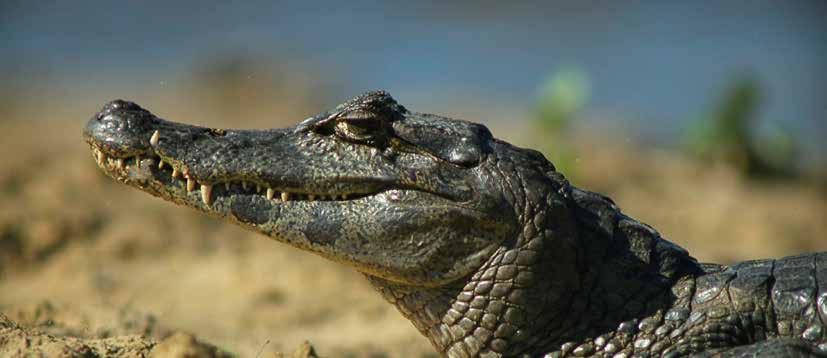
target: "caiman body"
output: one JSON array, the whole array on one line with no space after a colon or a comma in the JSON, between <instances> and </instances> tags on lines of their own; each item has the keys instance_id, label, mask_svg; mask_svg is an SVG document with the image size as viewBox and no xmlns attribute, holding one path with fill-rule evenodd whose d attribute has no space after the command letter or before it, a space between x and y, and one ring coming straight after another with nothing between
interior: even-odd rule
<instances>
[{"instance_id":1,"label":"caiman body","mask_svg":"<svg viewBox=\"0 0 827 358\"><path fill-rule=\"evenodd\" d=\"M624 215L609 198L574 187L540 153L495 139L483 125L409 111L383 92L370 92L290 128L257 131L204 128L162 120L135 104L121 100L110 102L88 122L83 134L98 165L112 178L164 199L199 210L355 268L424 335L442 355L451 357L574 356L622 357L643 356L817 356L827 351L827 253L745 262L730 266L697 263L685 250L664 239L652 228Z\"/></svg>"}]
</instances>

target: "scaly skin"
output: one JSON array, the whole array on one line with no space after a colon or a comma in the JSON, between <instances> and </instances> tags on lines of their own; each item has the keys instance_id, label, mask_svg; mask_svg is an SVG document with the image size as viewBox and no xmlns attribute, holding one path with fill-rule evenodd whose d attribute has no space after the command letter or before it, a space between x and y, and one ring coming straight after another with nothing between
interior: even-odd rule
<instances>
[{"instance_id":1,"label":"scaly skin","mask_svg":"<svg viewBox=\"0 0 827 358\"><path fill-rule=\"evenodd\" d=\"M447 357L555 356L817 356L827 351L827 253L745 262L730 266L701 264L648 226L624 215L609 198L573 187L540 153L496 140L482 125L409 111L383 92L370 92L291 128L259 131L203 128L161 120L132 102L112 101L89 121L83 133L99 166L112 178L169 201L197 209L301 249L356 268L428 338L438 352Z\"/></svg>"}]
</instances>

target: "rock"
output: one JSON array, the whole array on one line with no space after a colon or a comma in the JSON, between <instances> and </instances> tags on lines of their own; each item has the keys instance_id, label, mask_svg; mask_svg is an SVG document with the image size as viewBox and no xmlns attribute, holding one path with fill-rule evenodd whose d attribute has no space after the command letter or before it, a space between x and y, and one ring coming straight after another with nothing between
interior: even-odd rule
<instances>
[{"instance_id":1,"label":"rock","mask_svg":"<svg viewBox=\"0 0 827 358\"><path fill-rule=\"evenodd\" d=\"M198 341L194 336L181 332L177 332L163 340L154 347L149 355L152 358L180 357L193 358L229 358L233 356L212 345Z\"/></svg>"}]
</instances>

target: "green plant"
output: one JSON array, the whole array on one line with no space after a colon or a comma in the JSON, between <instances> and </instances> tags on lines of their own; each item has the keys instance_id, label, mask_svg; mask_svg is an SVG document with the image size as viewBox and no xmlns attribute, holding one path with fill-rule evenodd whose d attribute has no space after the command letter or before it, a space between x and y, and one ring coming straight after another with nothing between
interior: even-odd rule
<instances>
[{"instance_id":1,"label":"green plant","mask_svg":"<svg viewBox=\"0 0 827 358\"><path fill-rule=\"evenodd\" d=\"M590 95L590 86L588 77L584 70L574 67L565 67L551 74L541 87L539 91L538 102L534 118L535 126L539 129L532 139L559 170L565 172L570 176L576 176L576 156L567 140L566 134L570 132L573 123L582 109L586 104Z\"/></svg>"},{"instance_id":2,"label":"green plant","mask_svg":"<svg viewBox=\"0 0 827 358\"><path fill-rule=\"evenodd\" d=\"M797 143L792 135L777 126L765 133L757 134L757 113L762 100L761 88L757 80L751 76L737 79L724 94L714 109L708 114L695 121L686 133L684 140L686 150L693 155L704 160L724 162L736 168L748 177L786 177L796 173Z\"/></svg>"}]
</instances>

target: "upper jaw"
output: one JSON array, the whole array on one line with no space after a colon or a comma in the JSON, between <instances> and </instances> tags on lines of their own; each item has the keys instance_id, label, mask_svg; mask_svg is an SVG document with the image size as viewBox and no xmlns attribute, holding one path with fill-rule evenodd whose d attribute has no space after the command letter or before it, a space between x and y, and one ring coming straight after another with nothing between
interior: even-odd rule
<instances>
[{"instance_id":1,"label":"upper jaw","mask_svg":"<svg viewBox=\"0 0 827 358\"><path fill-rule=\"evenodd\" d=\"M244 148L241 153L231 150L222 154L221 148L195 146L194 150L189 151L183 146L173 144L176 137L186 137L194 134L171 130L164 136L163 128L154 130L145 141L146 145L134 147L113 144L87 135L93 157L106 174L122 182L162 196L189 196L193 193L199 193L201 202L206 207L210 207L216 196L259 195L274 203L292 201L339 201L354 200L396 187L395 180L389 177L359 178L320 178L303 182L300 175L278 175L266 161L252 166L249 160L241 160L248 148ZM206 156L202 153L213 151L211 156ZM293 163L285 163L281 166L288 167ZM144 142L131 138L132 142ZM175 201L187 201L184 197Z\"/></svg>"},{"instance_id":2,"label":"upper jaw","mask_svg":"<svg viewBox=\"0 0 827 358\"><path fill-rule=\"evenodd\" d=\"M431 181L421 185L420 178L429 176L418 170L401 170L386 161L372 148L354 147L347 151L335 151L337 143L314 137L312 132L287 129L249 131L212 129L166 121L130 102L114 101L107 105L87 123L83 137L91 145L93 157L106 174L118 180L156 195L187 204L197 204L185 198L199 193L202 209L210 208L217 196L244 195L260 195L275 202L296 201L337 201L352 200L390 190L414 190L433 193L444 198L459 198L457 186L452 182Z\"/></svg>"}]
</instances>

